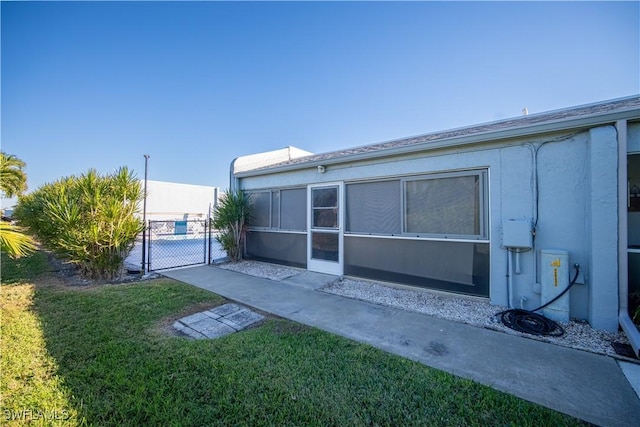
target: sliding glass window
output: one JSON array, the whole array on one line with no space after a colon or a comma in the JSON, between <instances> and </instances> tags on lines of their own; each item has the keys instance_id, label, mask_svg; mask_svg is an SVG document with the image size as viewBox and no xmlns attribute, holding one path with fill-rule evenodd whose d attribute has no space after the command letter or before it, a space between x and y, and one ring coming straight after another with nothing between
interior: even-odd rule
<instances>
[{"instance_id":1,"label":"sliding glass window","mask_svg":"<svg viewBox=\"0 0 640 427\"><path fill-rule=\"evenodd\" d=\"M250 198L252 208L252 212L250 220L248 224L250 228L257 229L268 229L294 231L306 231L306 188L293 188L287 189L256 191L248 191Z\"/></svg>"},{"instance_id":2,"label":"sliding glass window","mask_svg":"<svg viewBox=\"0 0 640 427\"><path fill-rule=\"evenodd\" d=\"M379 235L401 235L401 180L394 180L346 184L346 233Z\"/></svg>"},{"instance_id":3,"label":"sliding glass window","mask_svg":"<svg viewBox=\"0 0 640 427\"><path fill-rule=\"evenodd\" d=\"M404 221L403 226L403 233L420 237L437 237L467 239L488 239L487 210L486 171L451 172L404 179L403 184Z\"/></svg>"},{"instance_id":4,"label":"sliding glass window","mask_svg":"<svg viewBox=\"0 0 640 427\"><path fill-rule=\"evenodd\" d=\"M488 238L487 170L451 172L408 177L388 180L359 182L346 184L346 212L345 233L350 234L369 235L482 240Z\"/></svg>"},{"instance_id":5,"label":"sliding glass window","mask_svg":"<svg viewBox=\"0 0 640 427\"><path fill-rule=\"evenodd\" d=\"M271 202L272 196L270 191L263 191L261 192L253 192L249 193L249 199L251 206L251 215L247 224L252 227L271 227Z\"/></svg>"}]
</instances>

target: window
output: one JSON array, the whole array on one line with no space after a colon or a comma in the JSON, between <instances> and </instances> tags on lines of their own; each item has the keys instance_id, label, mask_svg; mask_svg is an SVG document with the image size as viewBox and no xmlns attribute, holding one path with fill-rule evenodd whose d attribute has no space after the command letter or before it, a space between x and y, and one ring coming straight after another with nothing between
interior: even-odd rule
<instances>
[{"instance_id":1,"label":"window","mask_svg":"<svg viewBox=\"0 0 640 427\"><path fill-rule=\"evenodd\" d=\"M247 192L250 194L252 206L252 215L248 225L253 228L268 228L281 230L302 231L306 231L306 188L294 188L290 189L259 191Z\"/></svg>"},{"instance_id":2,"label":"window","mask_svg":"<svg viewBox=\"0 0 640 427\"><path fill-rule=\"evenodd\" d=\"M281 192L277 191L272 192L271 213L271 227L275 228L279 228L280 224L280 193Z\"/></svg>"},{"instance_id":3,"label":"window","mask_svg":"<svg viewBox=\"0 0 640 427\"><path fill-rule=\"evenodd\" d=\"M403 235L407 236L460 239L488 239L486 187L487 183L486 171L468 171L427 175L391 180L351 183L345 185L346 203L345 232L351 234L384 235Z\"/></svg>"},{"instance_id":4,"label":"window","mask_svg":"<svg viewBox=\"0 0 640 427\"><path fill-rule=\"evenodd\" d=\"M317 228L338 228L338 192L337 187L332 187L330 188L320 188L312 190L312 210L313 214L312 221L312 227Z\"/></svg>"},{"instance_id":5,"label":"window","mask_svg":"<svg viewBox=\"0 0 640 427\"><path fill-rule=\"evenodd\" d=\"M258 227L270 227L271 221L271 217L270 213L271 209L271 192L265 191L263 192L254 192L250 193L250 202L252 207L251 216L248 222L249 226Z\"/></svg>"},{"instance_id":6,"label":"window","mask_svg":"<svg viewBox=\"0 0 640 427\"><path fill-rule=\"evenodd\" d=\"M347 233L378 234L397 235L401 233L401 180L396 180L346 184L346 223L345 228Z\"/></svg>"},{"instance_id":7,"label":"window","mask_svg":"<svg viewBox=\"0 0 640 427\"><path fill-rule=\"evenodd\" d=\"M452 237L457 238L487 238L485 189L486 183L486 171L439 174L409 179L403 181L404 221L404 232L420 236Z\"/></svg>"}]
</instances>

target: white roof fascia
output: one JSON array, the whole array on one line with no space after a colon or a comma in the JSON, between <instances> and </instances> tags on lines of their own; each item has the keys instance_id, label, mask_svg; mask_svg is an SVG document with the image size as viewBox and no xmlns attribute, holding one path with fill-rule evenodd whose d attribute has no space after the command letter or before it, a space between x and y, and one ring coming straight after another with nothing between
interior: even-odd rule
<instances>
[{"instance_id":1,"label":"white roof fascia","mask_svg":"<svg viewBox=\"0 0 640 427\"><path fill-rule=\"evenodd\" d=\"M234 159L232 168L235 175L255 169L264 169L269 166L289 160L315 154L292 146L289 146L282 149L242 156Z\"/></svg>"}]
</instances>

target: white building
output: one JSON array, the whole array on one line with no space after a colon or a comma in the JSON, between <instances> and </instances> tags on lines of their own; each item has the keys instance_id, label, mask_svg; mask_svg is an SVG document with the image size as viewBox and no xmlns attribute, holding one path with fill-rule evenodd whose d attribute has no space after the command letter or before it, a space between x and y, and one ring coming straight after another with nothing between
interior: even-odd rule
<instances>
[{"instance_id":1,"label":"white building","mask_svg":"<svg viewBox=\"0 0 640 427\"><path fill-rule=\"evenodd\" d=\"M220 191L217 187L186 184L148 180L147 185L146 216L147 220L173 220L206 219L210 211L213 207ZM140 180L140 185L144 190L144 181ZM140 211L142 217L143 210L141 204Z\"/></svg>"}]
</instances>

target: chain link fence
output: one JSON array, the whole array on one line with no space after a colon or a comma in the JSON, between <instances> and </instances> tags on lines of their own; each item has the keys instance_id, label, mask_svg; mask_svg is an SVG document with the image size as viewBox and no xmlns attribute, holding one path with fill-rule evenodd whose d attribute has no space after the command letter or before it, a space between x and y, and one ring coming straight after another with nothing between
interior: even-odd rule
<instances>
[{"instance_id":1,"label":"chain link fence","mask_svg":"<svg viewBox=\"0 0 640 427\"><path fill-rule=\"evenodd\" d=\"M226 260L228 256L227 252L223 249L221 244L218 242L217 237L219 235L219 231L210 229L209 232L209 248L208 263L211 264L220 262Z\"/></svg>"},{"instance_id":2,"label":"chain link fence","mask_svg":"<svg viewBox=\"0 0 640 427\"><path fill-rule=\"evenodd\" d=\"M226 259L227 255L216 238L218 231L210 229L209 220L149 220L147 226L145 239L139 238L133 250L127 259L127 264L140 266L144 261L146 271L150 272L194 265L215 263ZM142 250L143 240L146 240L146 247ZM145 261L141 260L144 255Z\"/></svg>"}]
</instances>

